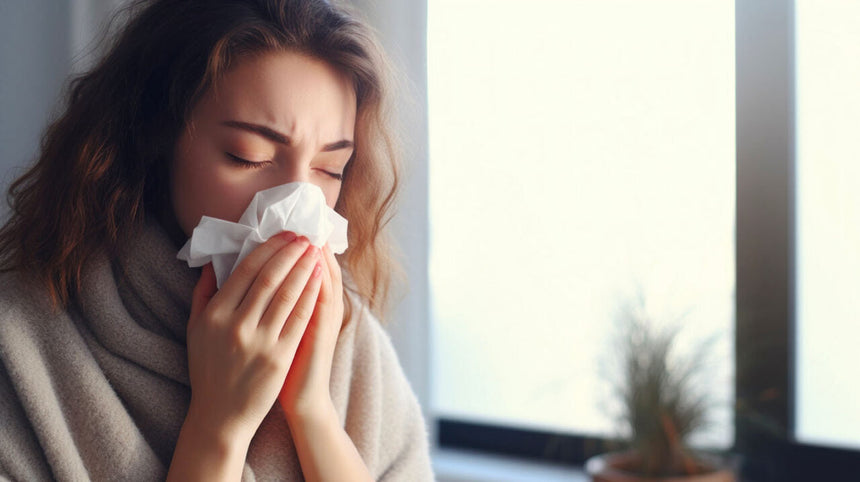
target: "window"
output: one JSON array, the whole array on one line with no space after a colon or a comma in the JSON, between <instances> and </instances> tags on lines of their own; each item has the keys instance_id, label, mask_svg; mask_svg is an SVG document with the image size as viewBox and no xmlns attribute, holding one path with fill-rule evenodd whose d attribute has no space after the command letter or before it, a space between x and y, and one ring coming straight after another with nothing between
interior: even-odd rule
<instances>
[{"instance_id":1,"label":"window","mask_svg":"<svg viewBox=\"0 0 860 482\"><path fill-rule=\"evenodd\" d=\"M430 271L433 300L433 410L442 418L604 437L614 434L616 428L606 410L608 385L601 368L613 350L610 339L613 318L620 307L642 293L649 313L666 323L681 320L687 339L721 336L714 355L713 394L725 403L712 413L713 428L698 440L707 446L726 448L732 445L735 173L734 64L734 7L729 1L542 1L429 0L428 24L431 248Z\"/></svg>"},{"instance_id":2,"label":"window","mask_svg":"<svg viewBox=\"0 0 860 482\"><path fill-rule=\"evenodd\" d=\"M860 3L853 1L799 0L796 5L797 43L797 211L796 234L797 243L796 400L796 437L803 442L860 449L860 383L857 376L857 342L860 338L860 188L860 58Z\"/></svg>"},{"instance_id":3,"label":"window","mask_svg":"<svg viewBox=\"0 0 860 482\"><path fill-rule=\"evenodd\" d=\"M613 308L640 288L661 320L686 311L693 337L720 332L725 334L716 381L717 397L734 397L733 409L714 415L720 426L697 441L706 446L727 448L743 455L742 476L758 481L837 480L860 472L860 391L856 376L860 277L860 145L856 142L860 119L860 6L851 0L622 1L602 0L525 2L428 0L431 276L434 335L434 404L442 443L578 463L602 447L594 442L612 434L607 418L595 405L602 399L598 366Z\"/></svg>"}]
</instances>

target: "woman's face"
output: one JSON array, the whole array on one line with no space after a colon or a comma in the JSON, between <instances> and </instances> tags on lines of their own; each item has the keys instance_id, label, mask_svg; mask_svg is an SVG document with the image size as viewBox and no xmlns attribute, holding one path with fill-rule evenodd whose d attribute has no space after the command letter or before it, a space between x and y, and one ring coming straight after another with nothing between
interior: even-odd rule
<instances>
[{"instance_id":1,"label":"woman's face","mask_svg":"<svg viewBox=\"0 0 860 482\"><path fill-rule=\"evenodd\" d=\"M259 191L290 182L301 181L313 183L321 188L329 207L334 207L340 193L341 183L339 179L352 153L356 112L356 93L347 78L325 62L292 52L276 52L244 60L224 76L215 89L210 88L194 108L188 128L183 131L177 143L171 168L171 198L177 222L188 237L204 215L237 222L255 194Z\"/></svg>"}]
</instances>

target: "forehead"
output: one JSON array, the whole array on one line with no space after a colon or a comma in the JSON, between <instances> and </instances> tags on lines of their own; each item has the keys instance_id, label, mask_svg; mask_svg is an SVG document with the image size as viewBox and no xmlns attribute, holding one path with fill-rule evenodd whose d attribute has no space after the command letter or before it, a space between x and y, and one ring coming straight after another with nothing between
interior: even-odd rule
<instances>
[{"instance_id":1,"label":"forehead","mask_svg":"<svg viewBox=\"0 0 860 482\"><path fill-rule=\"evenodd\" d=\"M316 135L334 138L352 138L356 113L356 96L350 79L327 62L294 52L272 52L241 60L218 80L201 101L200 109L202 114L216 121L229 119L263 123L274 127L290 136Z\"/></svg>"}]
</instances>

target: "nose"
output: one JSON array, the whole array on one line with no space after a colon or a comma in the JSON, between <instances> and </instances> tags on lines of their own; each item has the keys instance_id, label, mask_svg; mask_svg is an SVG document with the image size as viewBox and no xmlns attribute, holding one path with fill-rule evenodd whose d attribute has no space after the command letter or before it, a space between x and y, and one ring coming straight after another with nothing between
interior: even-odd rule
<instances>
[{"instance_id":1,"label":"nose","mask_svg":"<svg viewBox=\"0 0 860 482\"><path fill-rule=\"evenodd\" d=\"M284 164L282 171L278 177L281 185L292 182L310 182L311 178L310 161L307 159L293 158Z\"/></svg>"}]
</instances>

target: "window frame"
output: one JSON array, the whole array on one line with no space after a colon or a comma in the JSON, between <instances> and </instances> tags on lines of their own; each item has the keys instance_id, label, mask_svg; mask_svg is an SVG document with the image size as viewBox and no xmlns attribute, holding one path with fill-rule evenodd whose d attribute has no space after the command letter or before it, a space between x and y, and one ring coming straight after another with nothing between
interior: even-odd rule
<instances>
[{"instance_id":1,"label":"window frame","mask_svg":"<svg viewBox=\"0 0 860 482\"><path fill-rule=\"evenodd\" d=\"M860 451L801 443L795 439L795 381L794 374L796 346L795 279L795 159L795 33L794 0L735 0L736 108L736 219L735 442L729 453L738 456L743 480L771 481L812 480L860 472ZM581 467L587 458L612 448L614 441L577 434L555 433L439 417L435 418L439 447L477 450Z\"/></svg>"}]
</instances>

